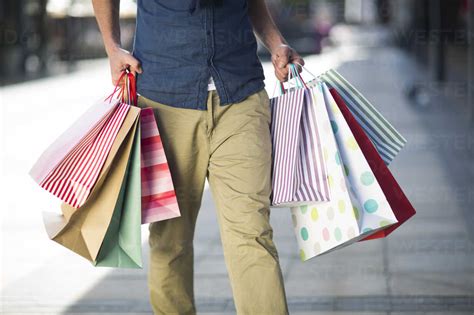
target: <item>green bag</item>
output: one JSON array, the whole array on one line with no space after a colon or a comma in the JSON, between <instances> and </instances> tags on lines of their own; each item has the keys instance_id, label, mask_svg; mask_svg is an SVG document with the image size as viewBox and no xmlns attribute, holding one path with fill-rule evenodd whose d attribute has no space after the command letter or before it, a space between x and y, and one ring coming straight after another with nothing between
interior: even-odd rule
<instances>
[{"instance_id":1,"label":"green bag","mask_svg":"<svg viewBox=\"0 0 474 315\"><path fill-rule=\"evenodd\" d=\"M100 249L97 258L93 263L94 266L130 268L142 268L141 233L141 195L140 140L140 126L138 125L134 140L130 158L128 163L124 182L122 184L118 200L111 221Z\"/></svg>"}]
</instances>

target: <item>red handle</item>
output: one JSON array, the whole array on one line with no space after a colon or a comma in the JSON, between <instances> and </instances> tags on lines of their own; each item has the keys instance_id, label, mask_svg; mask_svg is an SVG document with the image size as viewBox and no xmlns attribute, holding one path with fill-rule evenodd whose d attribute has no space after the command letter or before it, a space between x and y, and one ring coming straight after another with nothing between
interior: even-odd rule
<instances>
[{"instance_id":1,"label":"red handle","mask_svg":"<svg viewBox=\"0 0 474 315\"><path fill-rule=\"evenodd\" d=\"M130 72L126 70L123 70L117 82L113 91L105 100L110 102L117 91L118 91L117 98L121 100L121 102L125 102L125 90L127 90L128 99L128 103L132 105L137 105L136 77ZM122 80L125 78L124 82Z\"/></svg>"},{"instance_id":2,"label":"red handle","mask_svg":"<svg viewBox=\"0 0 474 315\"><path fill-rule=\"evenodd\" d=\"M136 82L136 78L132 73L128 72L127 74L128 78L128 95L130 102L131 105L137 105L137 97Z\"/></svg>"},{"instance_id":3,"label":"red handle","mask_svg":"<svg viewBox=\"0 0 474 315\"><path fill-rule=\"evenodd\" d=\"M117 91L122 89L119 86L119 85L122 81L122 80L126 73L127 72L123 71L117 82L113 91L105 100L105 101L109 100L109 102L110 102ZM119 99L121 94L121 92L120 90L119 93Z\"/></svg>"}]
</instances>

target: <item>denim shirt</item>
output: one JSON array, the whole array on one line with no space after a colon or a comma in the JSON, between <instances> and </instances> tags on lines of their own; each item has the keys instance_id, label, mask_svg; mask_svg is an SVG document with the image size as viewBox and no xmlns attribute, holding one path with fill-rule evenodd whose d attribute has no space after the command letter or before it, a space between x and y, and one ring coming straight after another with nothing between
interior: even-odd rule
<instances>
[{"instance_id":1,"label":"denim shirt","mask_svg":"<svg viewBox=\"0 0 474 315\"><path fill-rule=\"evenodd\" d=\"M257 43L247 11L248 7L247 0L222 0L219 4L199 5L197 0L138 0L137 22L134 43L133 55L141 62L143 73L137 76L137 90L139 94L154 101L175 107L206 110L209 77L213 77L221 105L236 103L264 88L264 76L262 66L257 54Z\"/></svg>"}]
</instances>

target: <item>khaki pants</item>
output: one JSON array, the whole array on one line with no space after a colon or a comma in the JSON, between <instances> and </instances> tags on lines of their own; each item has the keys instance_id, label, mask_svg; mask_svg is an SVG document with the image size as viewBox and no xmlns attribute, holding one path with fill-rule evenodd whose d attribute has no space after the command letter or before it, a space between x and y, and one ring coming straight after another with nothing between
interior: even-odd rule
<instances>
[{"instance_id":1,"label":"khaki pants","mask_svg":"<svg viewBox=\"0 0 474 315\"><path fill-rule=\"evenodd\" d=\"M207 110L200 110L177 108L157 103L139 96L138 107L153 107L158 124L176 190L181 217L149 224L150 266L148 280L151 304L155 314L196 314L193 286L194 281L193 242L196 221L201 202L206 176L217 208L217 215L226 264L230 280L237 314L245 315L273 315L288 314L284 284L277 250L273 241L273 231L269 222L270 218L271 168L270 107L267 93L264 89L246 98L241 103L220 106L217 91L208 91Z\"/></svg>"}]
</instances>

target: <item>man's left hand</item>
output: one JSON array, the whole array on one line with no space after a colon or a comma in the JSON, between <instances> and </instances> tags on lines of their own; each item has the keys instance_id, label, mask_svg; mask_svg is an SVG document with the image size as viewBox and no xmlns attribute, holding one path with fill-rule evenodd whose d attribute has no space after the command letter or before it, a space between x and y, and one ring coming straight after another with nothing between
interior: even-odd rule
<instances>
[{"instance_id":1,"label":"man's left hand","mask_svg":"<svg viewBox=\"0 0 474 315\"><path fill-rule=\"evenodd\" d=\"M282 44L272 51L272 57L271 57L273 65L275 69L275 74L279 81L283 82L287 81L288 77L289 69L289 63L298 63L304 66L304 61L298 53L292 48L286 44ZM297 66L298 72L301 72L301 67Z\"/></svg>"}]
</instances>

